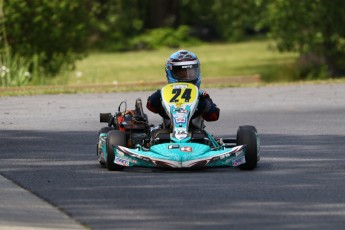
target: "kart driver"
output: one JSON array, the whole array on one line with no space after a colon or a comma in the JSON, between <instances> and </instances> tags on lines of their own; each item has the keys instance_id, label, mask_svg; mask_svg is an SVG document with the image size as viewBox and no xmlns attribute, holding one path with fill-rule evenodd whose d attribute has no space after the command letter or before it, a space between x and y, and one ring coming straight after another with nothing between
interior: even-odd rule
<instances>
[{"instance_id":1,"label":"kart driver","mask_svg":"<svg viewBox=\"0 0 345 230\"><path fill-rule=\"evenodd\" d=\"M166 75L168 83L183 82L193 83L195 85L199 88L201 83L200 62L195 54L186 50L179 50L171 55L167 61L165 68ZM199 90L199 102L196 110L192 118L200 116L207 121L215 121L219 119L219 114L220 110L207 93L203 90ZM150 96L147 101L147 109L154 113L157 113L166 119L170 119L169 118L164 109L161 102L161 94L160 90L158 90Z\"/></svg>"}]
</instances>

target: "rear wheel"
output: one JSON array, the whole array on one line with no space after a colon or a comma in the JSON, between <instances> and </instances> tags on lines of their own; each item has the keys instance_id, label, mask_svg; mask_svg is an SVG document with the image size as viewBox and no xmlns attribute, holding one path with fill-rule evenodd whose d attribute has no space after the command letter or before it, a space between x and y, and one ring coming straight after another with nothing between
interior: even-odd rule
<instances>
[{"instance_id":1,"label":"rear wheel","mask_svg":"<svg viewBox=\"0 0 345 230\"><path fill-rule=\"evenodd\" d=\"M257 130L255 126L249 125L243 125L245 126L240 126L239 129L250 129L253 130L256 134L257 132Z\"/></svg>"},{"instance_id":2,"label":"rear wheel","mask_svg":"<svg viewBox=\"0 0 345 230\"><path fill-rule=\"evenodd\" d=\"M245 158L247 162L243 164L238 167L242 170L252 170L257 167L258 157L258 153L257 132L255 127L253 126L241 126L238 128L237 135L237 145L247 145L246 150Z\"/></svg>"},{"instance_id":3,"label":"rear wheel","mask_svg":"<svg viewBox=\"0 0 345 230\"><path fill-rule=\"evenodd\" d=\"M114 130L114 128L112 127L104 127L100 129L99 134L103 133L107 133L112 130Z\"/></svg>"},{"instance_id":4,"label":"rear wheel","mask_svg":"<svg viewBox=\"0 0 345 230\"><path fill-rule=\"evenodd\" d=\"M107 169L110 171L119 170L117 171L123 170L123 166L115 164L114 162L115 156L114 151L114 147L112 146L118 145L122 146L126 146L126 135L124 132L117 130L112 130L108 132L108 135L106 143L107 154L106 165Z\"/></svg>"}]
</instances>

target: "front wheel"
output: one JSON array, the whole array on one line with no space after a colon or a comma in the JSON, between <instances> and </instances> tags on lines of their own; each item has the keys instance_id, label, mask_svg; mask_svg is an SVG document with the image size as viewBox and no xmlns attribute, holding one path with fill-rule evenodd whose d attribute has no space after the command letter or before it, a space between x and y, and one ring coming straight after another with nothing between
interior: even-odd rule
<instances>
[{"instance_id":1,"label":"front wheel","mask_svg":"<svg viewBox=\"0 0 345 230\"><path fill-rule=\"evenodd\" d=\"M258 145L257 132L255 127L253 126L241 126L238 128L237 135L237 145L246 145L246 151L245 155L246 163L243 164L238 167L242 170L252 170L257 167L258 157L258 153L259 149Z\"/></svg>"},{"instance_id":2,"label":"front wheel","mask_svg":"<svg viewBox=\"0 0 345 230\"><path fill-rule=\"evenodd\" d=\"M123 166L115 164L114 162L115 156L114 151L114 147L112 146L118 145L122 146L126 146L126 135L124 132L117 130L112 130L108 132L108 136L107 138L106 145L107 153L106 166L109 171L112 171L116 170L118 171L123 170Z\"/></svg>"}]
</instances>

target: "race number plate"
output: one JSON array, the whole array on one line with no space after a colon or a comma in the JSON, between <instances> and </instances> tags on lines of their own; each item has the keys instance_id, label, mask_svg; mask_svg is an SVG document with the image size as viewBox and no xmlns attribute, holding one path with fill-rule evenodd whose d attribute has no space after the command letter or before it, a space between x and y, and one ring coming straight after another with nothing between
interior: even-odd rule
<instances>
[{"instance_id":1,"label":"race number plate","mask_svg":"<svg viewBox=\"0 0 345 230\"><path fill-rule=\"evenodd\" d=\"M198 89L195 85L188 83L173 83L165 86L162 90L163 98L164 102L168 104L172 104L176 107L180 107L183 104L193 104L197 98L198 94Z\"/></svg>"}]
</instances>

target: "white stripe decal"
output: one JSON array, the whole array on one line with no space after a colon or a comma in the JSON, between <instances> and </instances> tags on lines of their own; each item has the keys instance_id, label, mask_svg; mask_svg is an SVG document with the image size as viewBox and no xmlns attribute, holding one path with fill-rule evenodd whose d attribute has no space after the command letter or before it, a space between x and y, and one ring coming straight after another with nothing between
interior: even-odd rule
<instances>
[{"instance_id":1,"label":"white stripe decal","mask_svg":"<svg viewBox=\"0 0 345 230\"><path fill-rule=\"evenodd\" d=\"M173 62L171 63L175 66L179 66L188 65L198 64L198 62L196 59L195 61L191 61L177 62Z\"/></svg>"}]
</instances>

